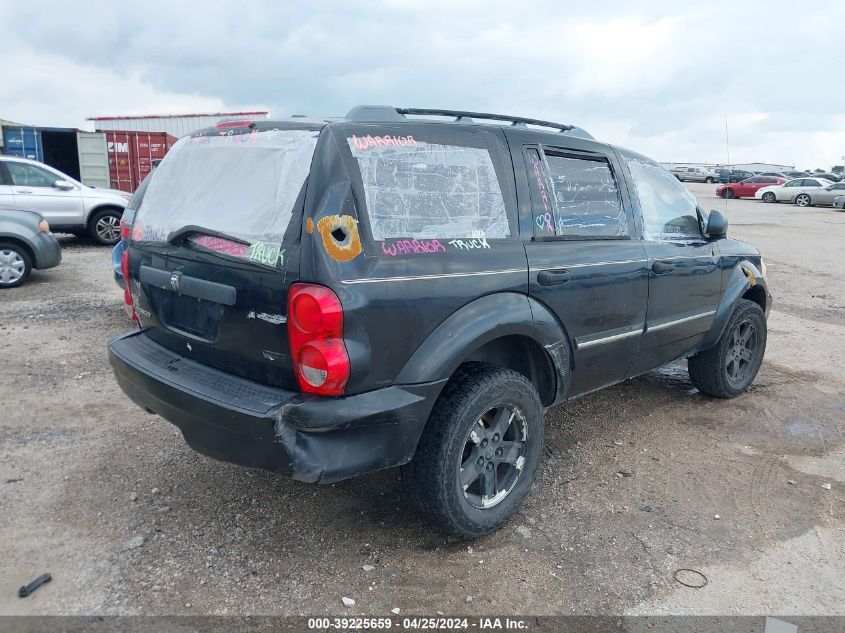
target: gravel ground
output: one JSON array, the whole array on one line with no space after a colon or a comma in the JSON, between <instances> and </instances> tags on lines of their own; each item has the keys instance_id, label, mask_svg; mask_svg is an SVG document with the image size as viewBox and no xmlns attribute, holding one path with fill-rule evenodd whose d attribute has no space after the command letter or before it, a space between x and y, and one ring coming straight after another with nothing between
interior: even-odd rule
<instances>
[{"instance_id":1,"label":"gravel ground","mask_svg":"<svg viewBox=\"0 0 845 633\"><path fill-rule=\"evenodd\" d=\"M540 475L520 515L500 532L468 545L431 532L404 500L397 471L386 471L329 486L316 487L210 460L189 450L174 426L135 407L117 388L106 360L105 343L128 328L120 293L111 278L109 250L72 238L63 239L64 261L58 269L35 273L27 285L0 293L0 599L1 614L388 614L397 606L405 613L524 614L694 613L699 614L845 614L845 379L841 373L845 338L844 212L713 198L714 185L690 185L705 207L728 209L731 235L753 242L765 253L774 301L767 358L752 390L732 401L703 398L690 386L683 362L547 411L547 443ZM699 569L709 581L703 589L686 588L672 578L679 568ZM47 571L54 579L26 600L17 598L17 588ZM353 608L343 607L343 596L357 600Z\"/></svg>"}]
</instances>

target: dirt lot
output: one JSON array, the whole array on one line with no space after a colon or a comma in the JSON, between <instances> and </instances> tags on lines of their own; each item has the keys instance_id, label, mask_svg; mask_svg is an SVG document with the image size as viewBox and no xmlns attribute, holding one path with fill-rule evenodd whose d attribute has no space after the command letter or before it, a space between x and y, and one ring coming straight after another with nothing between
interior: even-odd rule
<instances>
[{"instance_id":1,"label":"dirt lot","mask_svg":"<svg viewBox=\"0 0 845 633\"><path fill-rule=\"evenodd\" d=\"M727 204L732 235L755 243L765 254L774 301L767 358L753 389L729 402L702 397L689 385L684 364L678 364L548 411L546 448L541 473L520 516L500 532L469 545L434 534L403 500L397 471L387 471L326 487L311 486L213 461L192 452L172 425L135 407L117 388L106 360L105 342L129 328L111 273L109 251L68 237L61 267L34 274L29 284L0 294L0 614L287 614L362 613L387 615L396 606L404 613L526 614L615 613L845 614L845 381L842 358L845 353L845 213L735 199ZM672 578L678 568L700 569L710 582L702 590L684 587ZM54 580L25 601L16 597L18 587L47 571ZM691 185L704 207L724 208L727 202L713 198L714 185ZM357 606L344 609L341 596L355 598Z\"/></svg>"}]
</instances>

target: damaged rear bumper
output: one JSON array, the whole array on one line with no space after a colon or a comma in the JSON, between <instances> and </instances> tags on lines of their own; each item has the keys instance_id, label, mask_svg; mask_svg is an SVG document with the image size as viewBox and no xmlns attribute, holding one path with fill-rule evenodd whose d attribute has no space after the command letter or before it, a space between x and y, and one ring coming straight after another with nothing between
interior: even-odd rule
<instances>
[{"instance_id":1,"label":"damaged rear bumper","mask_svg":"<svg viewBox=\"0 0 845 633\"><path fill-rule=\"evenodd\" d=\"M140 407L160 415L179 427L187 443L195 450L210 457L246 466L270 470L302 481L328 483L372 471L408 463L411 459L434 402L445 382L393 386L360 394L337 398L310 396L261 384L200 364L154 342L139 330L109 342L109 359L120 387Z\"/></svg>"}]
</instances>

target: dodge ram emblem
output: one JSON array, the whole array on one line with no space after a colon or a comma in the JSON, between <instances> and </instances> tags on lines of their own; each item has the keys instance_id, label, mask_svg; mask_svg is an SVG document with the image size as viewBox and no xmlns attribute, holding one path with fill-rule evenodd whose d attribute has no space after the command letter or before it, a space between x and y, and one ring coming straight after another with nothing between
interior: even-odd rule
<instances>
[{"instance_id":1,"label":"dodge ram emblem","mask_svg":"<svg viewBox=\"0 0 845 633\"><path fill-rule=\"evenodd\" d=\"M181 275L175 272L171 274L170 281L170 286L173 291L178 293L180 290L180 279Z\"/></svg>"}]
</instances>

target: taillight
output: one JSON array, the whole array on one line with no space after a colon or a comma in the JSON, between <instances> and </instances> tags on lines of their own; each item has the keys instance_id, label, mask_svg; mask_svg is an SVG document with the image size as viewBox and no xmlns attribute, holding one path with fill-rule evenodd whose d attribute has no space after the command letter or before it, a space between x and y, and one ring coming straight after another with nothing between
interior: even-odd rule
<instances>
[{"instance_id":1,"label":"taillight","mask_svg":"<svg viewBox=\"0 0 845 633\"><path fill-rule=\"evenodd\" d=\"M132 320L137 321L137 317L135 312L130 288L129 265L129 261L128 260L129 254L128 250L124 250L121 255L121 268L124 284L124 308L127 314Z\"/></svg>"},{"instance_id":2,"label":"taillight","mask_svg":"<svg viewBox=\"0 0 845 633\"><path fill-rule=\"evenodd\" d=\"M120 235L122 239L129 239L131 232L131 228L129 224L122 218L119 223L120 231Z\"/></svg>"},{"instance_id":3,"label":"taillight","mask_svg":"<svg viewBox=\"0 0 845 633\"><path fill-rule=\"evenodd\" d=\"M349 358L343 341L343 310L337 295L329 288L312 284L296 283L290 287L288 297L288 334L294 368L301 390L305 392L328 396L342 395L350 370Z\"/></svg>"}]
</instances>

